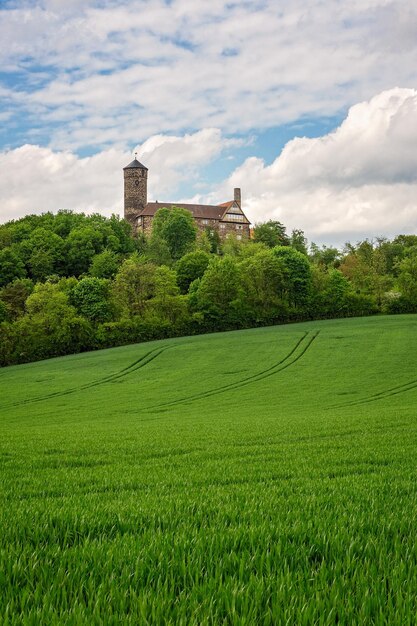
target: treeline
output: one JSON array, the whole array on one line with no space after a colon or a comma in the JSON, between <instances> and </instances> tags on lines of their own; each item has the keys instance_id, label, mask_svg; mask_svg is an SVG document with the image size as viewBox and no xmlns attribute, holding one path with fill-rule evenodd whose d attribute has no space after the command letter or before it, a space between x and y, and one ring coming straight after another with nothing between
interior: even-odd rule
<instances>
[{"instance_id":1,"label":"treeline","mask_svg":"<svg viewBox=\"0 0 417 626\"><path fill-rule=\"evenodd\" d=\"M88 350L169 337L313 319L367 315L381 313L417 312L417 235L401 235L392 240L363 241L355 245L347 244L343 250L313 244L309 247L302 231L294 231L289 236L281 223L272 221L256 225L252 241L242 242L232 237L222 243L216 231L198 232L190 213L180 208L162 209L156 213L152 236L133 238L129 224L119 218L61 212L26 217L0 226L0 362L2 366Z\"/></svg>"}]
</instances>

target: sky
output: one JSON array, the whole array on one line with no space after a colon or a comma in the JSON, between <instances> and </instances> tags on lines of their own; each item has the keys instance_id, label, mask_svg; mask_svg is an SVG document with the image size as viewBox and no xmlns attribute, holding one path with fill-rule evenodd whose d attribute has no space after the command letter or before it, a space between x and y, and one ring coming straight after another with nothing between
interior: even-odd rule
<instances>
[{"instance_id":1,"label":"sky","mask_svg":"<svg viewBox=\"0 0 417 626\"><path fill-rule=\"evenodd\" d=\"M278 219L289 229L303 229L310 242L341 246L344 242L417 231L417 0L152 0L0 0L0 223L32 213L65 209L123 215L123 168L135 155L149 168L148 200L217 204L233 198L233 187L242 188L243 209L252 223Z\"/></svg>"}]
</instances>

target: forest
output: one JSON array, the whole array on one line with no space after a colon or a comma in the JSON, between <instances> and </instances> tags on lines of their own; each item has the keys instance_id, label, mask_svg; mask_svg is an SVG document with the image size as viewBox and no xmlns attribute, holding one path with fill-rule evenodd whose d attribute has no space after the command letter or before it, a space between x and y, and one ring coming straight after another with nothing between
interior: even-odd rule
<instances>
[{"instance_id":1,"label":"forest","mask_svg":"<svg viewBox=\"0 0 417 626\"><path fill-rule=\"evenodd\" d=\"M417 312L417 235L399 235L393 239L380 238L345 244L342 250L308 242L300 229L288 234L284 225L276 221L256 224L250 242L239 241L231 236L222 242L214 229L199 233L190 212L175 206L171 211L163 207L156 213L151 236L133 237L129 224L115 216L107 218L99 214L88 215L66 211L29 216L0 225L0 365L4 366L85 351L156 339L317 319Z\"/></svg>"}]
</instances>

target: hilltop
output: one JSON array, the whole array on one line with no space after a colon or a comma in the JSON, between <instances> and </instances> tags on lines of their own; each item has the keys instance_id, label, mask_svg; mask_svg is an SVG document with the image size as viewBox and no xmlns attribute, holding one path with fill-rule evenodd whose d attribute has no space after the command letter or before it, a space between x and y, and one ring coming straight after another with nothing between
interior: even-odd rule
<instances>
[{"instance_id":1,"label":"hilltop","mask_svg":"<svg viewBox=\"0 0 417 626\"><path fill-rule=\"evenodd\" d=\"M214 230L199 231L191 213L182 207L161 208L154 214L151 233L133 237L130 225L116 217L109 218L64 212L34 215L0 226L0 366L131 343L211 332L270 325L302 320L369 315L377 313L396 313L417 312L417 237L400 235L391 241L382 239L346 245L344 250L309 245L302 231L293 231L290 236L278 221L255 225L252 239L244 241L230 235L221 240Z\"/></svg>"}]
</instances>

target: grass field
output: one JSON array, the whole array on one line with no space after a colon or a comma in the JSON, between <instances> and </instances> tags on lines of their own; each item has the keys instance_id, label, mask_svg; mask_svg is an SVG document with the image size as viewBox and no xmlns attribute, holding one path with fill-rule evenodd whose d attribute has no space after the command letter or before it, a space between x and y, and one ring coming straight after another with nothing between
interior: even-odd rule
<instances>
[{"instance_id":1,"label":"grass field","mask_svg":"<svg viewBox=\"0 0 417 626\"><path fill-rule=\"evenodd\" d=\"M81 624L270 625L397 624L403 626L417 624L417 315L308 323L155 342L0 369L0 492L0 624Z\"/></svg>"}]
</instances>

